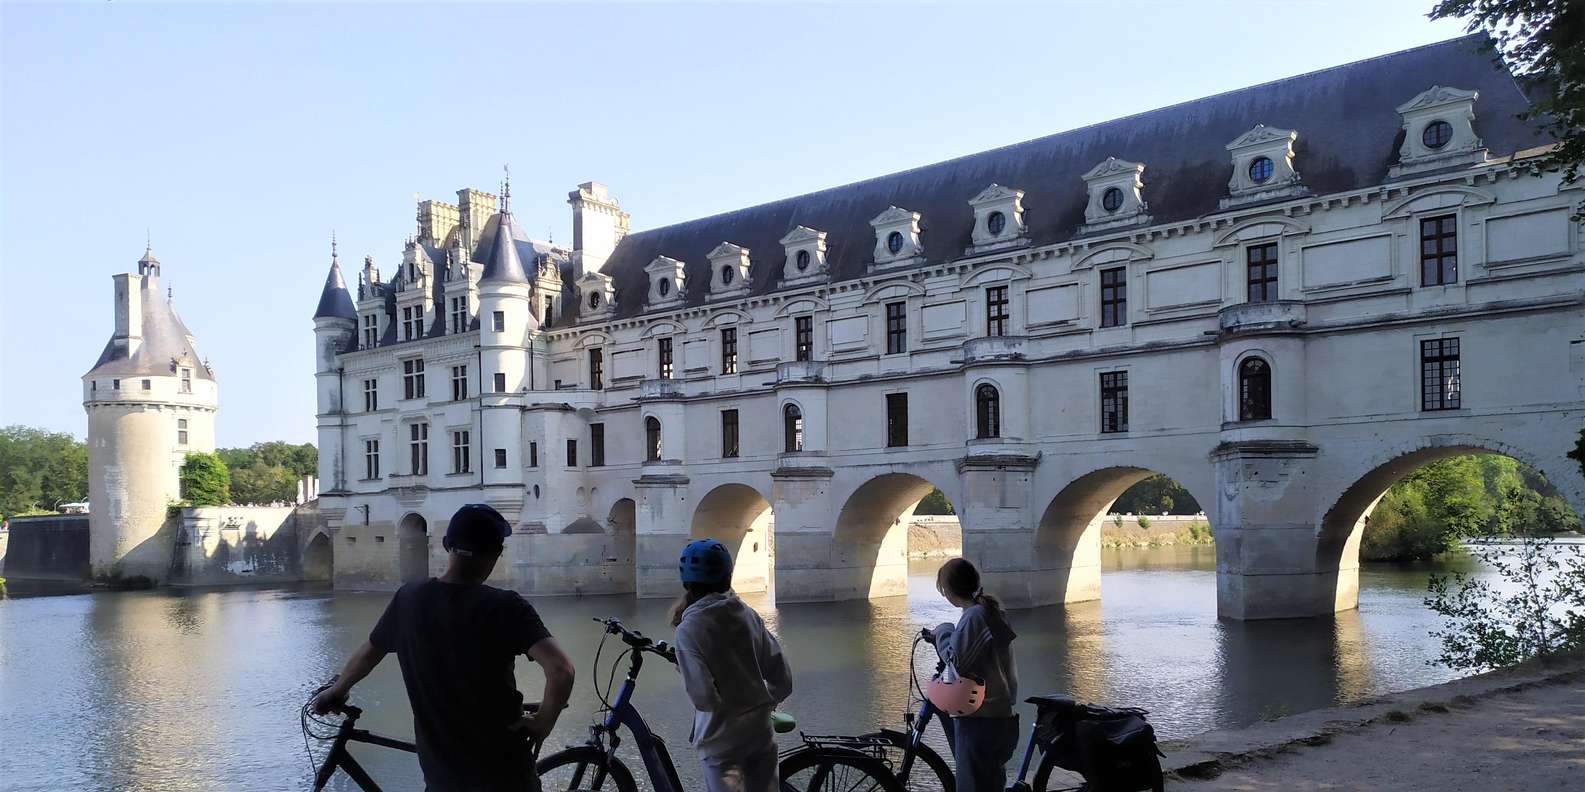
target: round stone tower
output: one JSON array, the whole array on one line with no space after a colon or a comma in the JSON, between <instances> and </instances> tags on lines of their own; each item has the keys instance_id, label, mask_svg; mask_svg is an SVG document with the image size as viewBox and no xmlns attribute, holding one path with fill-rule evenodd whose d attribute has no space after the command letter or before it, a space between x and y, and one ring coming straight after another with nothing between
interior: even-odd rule
<instances>
[{"instance_id":1,"label":"round stone tower","mask_svg":"<svg viewBox=\"0 0 1585 792\"><path fill-rule=\"evenodd\" d=\"M114 275L115 322L113 335L94 366L83 378L84 405L88 416L88 465L90 513L90 565L94 577L143 575L161 582L167 577L173 555L176 520L166 526L168 505L181 497L179 472L187 453L213 451L218 392L213 374L196 351L194 337L178 317L160 286L160 263L147 249L135 272Z\"/></svg>"}]
</instances>

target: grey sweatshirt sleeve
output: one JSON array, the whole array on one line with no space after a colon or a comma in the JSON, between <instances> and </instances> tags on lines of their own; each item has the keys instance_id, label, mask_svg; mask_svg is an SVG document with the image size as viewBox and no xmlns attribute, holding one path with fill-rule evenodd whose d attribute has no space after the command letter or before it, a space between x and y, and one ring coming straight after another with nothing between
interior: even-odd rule
<instances>
[{"instance_id":1,"label":"grey sweatshirt sleeve","mask_svg":"<svg viewBox=\"0 0 1585 792\"><path fill-rule=\"evenodd\" d=\"M791 695L793 688L790 669L777 639L760 621L760 642L759 653L761 664L761 671L767 684L767 690L774 701L778 704L784 701Z\"/></svg>"},{"instance_id":2,"label":"grey sweatshirt sleeve","mask_svg":"<svg viewBox=\"0 0 1585 792\"><path fill-rule=\"evenodd\" d=\"M702 712L714 712L722 708L724 703L721 697L715 680L695 638L689 629L679 629L675 637L675 646L678 668L681 673L685 690L696 710Z\"/></svg>"},{"instance_id":3,"label":"grey sweatshirt sleeve","mask_svg":"<svg viewBox=\"0 0 1585 792\"><path fill-rule=\"evenodd\" d=\"M968 673L978 670L986 657L986 652L992 642L992 634L982 607L971 607L965 611L958 625L946 637L946 647L941 656L952 663L959 673Z\"/></svg>"}]
</instances>

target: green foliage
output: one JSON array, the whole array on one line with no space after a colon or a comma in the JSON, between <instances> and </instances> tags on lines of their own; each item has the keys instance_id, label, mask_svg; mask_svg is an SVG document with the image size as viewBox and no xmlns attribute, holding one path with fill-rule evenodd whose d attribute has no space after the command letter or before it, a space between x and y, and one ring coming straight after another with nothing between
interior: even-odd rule
<instances>
[{"instance_id":1,"label":"green foliage","mask_svg":"<svg viewBox=\"0 0 1585 792\"><path fill-rule=\"evenodd\" d=\"M217 453L195 452L187 455L180 473L180 482L184 500L193 506L209 506L226 504L232 502L230 490L230 475L225 463Z\"/></svg>"},{"instance_id":2,"label":"green foliage","mask_svg":"<svg viewBox=\"0 0 1585 792\"><path fill-rule=\"evenodd\" d=\"M1585 428L1582 428L1579 435L1575 448L1567 454L1568 458L1575 459L1579 466L1582 476L1585 476Z\"/></svg>"},{"instance_id":3,"label":"green foliage","mask_svg":"<svg viewBox=\"0 0 1585 792\"><path fill-rule=\"evenodd\" d=\"M311 444L295 445L277 441L253 444L247 448L220 449L216 452L226 464L231 473L231 494L235 502L249 504L293 501L297 494L297 482L301 475L317 475L317 449Z\"/></svg>"},{"instance_id":4,"label":"green foliage","mask_svg":"<svg viewBox=\"0 0 1585 792\"><path fill-rule=\"evenodd\" d=\"M1585 5L1567 0L1439 0L1430 13L1430 18L1464 17L1468 31L1485 29L1493 35L1504 59L1531 95L1533 104L1522 116L1534 120L1559 143L1544 159L1546 166L1563 168L1565 181L1573 182L1585 157L1585 43Z\"/></svg>"},{"instance_id":5,"label":"green foliage","mask_svg":"<svg viewBox=\"0 0 1585 792\"><path fill-rule=\"evenodd\" d=\"M1459 573L1431 576L1425 604L1444 618L1444 627L1431 633L1442 642L1438 663L1456 670L1482 670L1507 666L1547 654L1585 648L1585 560L1578 545L1559 545L1554 539L1531 531L1502 535L1503 542L1474 544L1470 551L1480 563L1495 570L1499 583Z\"/></svg>"},{"instance_id":6,"label":"green foliage","mask_svg":"<svg viewBox=\"0 0 1585 792\"><path fill-rule=\"evenodd\" d=\"M26 514L53 512L60 503L86 500L88 488L86 445L70 435L17 425L0 428L0 519Z\"/></svg>"},{"instance_id":7,"label":"green foliage","mask_svg":"<svg viewBox=\"0 0 1585 792\"><path fill-rule=\"evenodd\" d=\"M1112 513L1192 515L1203 511L1192 495L1175 481L1164 475L1155 475L1134 484L1116 500L1111 508Z\"/></svg>"},{"instance_id":8,"label":"green foliage","mask_svg":"<svg viewBox=\"0 0 1585 792\"><path fill-rule=\"evenodd\" d=\"M1578 519L1555 489L1539 474L1511 458L1492 454L1458 456L1428 464L1395 484L1382 498L1368 518L1361 544L1362 561L1423 561L1452 549L1462 538L1492 534L1553 533L1578 529Z\"/></svg>"},{"instance_id":9,"label":"green foliage","mask_svg":"<svg viewBox=\"0 0 1585 792\"><path fill-rule=\"evenodd\" d=\"M1149 530L1151 522L1148 516L1144 514L1139 514L1136 519L1141 530Z\"/></svg>"},{"instance_id":10,"label":"green foliage","mask_svg":"<svg viewBox=\"0 0 1585 792\"><path fill-rule=\"evenodd\" d=\"M950 515L955 514L953 506L944 494L938 489L934 489L922 499L915 508L915 515Z\"/></svg>"},{"instance_id":11,"label":"green foliage","mask_svg":"<svg viewBox=\"0 0 1585 792\"><path fill-rule=\"evenodd\" d=\"M1214 542L1214 537L1210 525L1206 523L1195 521L1188 526L1187 531L1192 542L1198 544Z\"/></svg>"}]
</instances>

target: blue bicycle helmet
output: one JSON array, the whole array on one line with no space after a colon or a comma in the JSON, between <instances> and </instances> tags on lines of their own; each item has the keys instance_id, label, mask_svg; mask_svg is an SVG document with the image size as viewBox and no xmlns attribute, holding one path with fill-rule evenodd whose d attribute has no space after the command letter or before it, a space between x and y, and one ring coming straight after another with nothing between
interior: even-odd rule
<instances>
[{"instance_id":1,"label":"blue bicycle helmet","mask_svg":"<svg viewBox=\"0 0 1585 792\"><path fill-rule=\"evenodd\" d=\"M685 584L694 583L710 585L724 585L730 583L733 566L733 561L729 550L718 540L705 538L691 541L683 548L679 563L680 580Z\"/></svg>"}]
</instances>

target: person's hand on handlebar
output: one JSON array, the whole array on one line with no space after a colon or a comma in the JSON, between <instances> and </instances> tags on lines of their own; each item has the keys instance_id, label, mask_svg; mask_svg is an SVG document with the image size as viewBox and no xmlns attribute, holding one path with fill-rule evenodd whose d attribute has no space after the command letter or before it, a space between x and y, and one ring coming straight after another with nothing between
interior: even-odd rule
<instances>
[{"instance_id":1,"label":"person's hand on handlebar","mask_svg":"<svg viewBox=\"0 0 1585 792\"><path fill-rule=\"evenodd\" d=\"M935 641L935 633L929 628L922 628L917 639L930 644L934 645Z\"/></svg>"},{"instance_id":2,"label":"person's hand on handlebar","mask_svg":"<svg viewBox=\"0 0 1585 792\"><path fill-rule=\"evenodd\" d=\"M537 704L525 704L523 716L508 729L525 737L535 743L541 743L547 738L554 728L557 719L556 715L543 713Z\"/></svg>"},{"instance_id":3,"label":"person's hand on handlebar","mask_svg":"<svg viewBox=\"0 0 1585 792\"><path fill-rule=\"evenodd\" d=\"M335 711L339 711L347 702L349 690L341 686L338 680L333 680L330 684L320 689L310 702L310 707L314 713L322 715Z\"/></svg>"}]
</instances>

